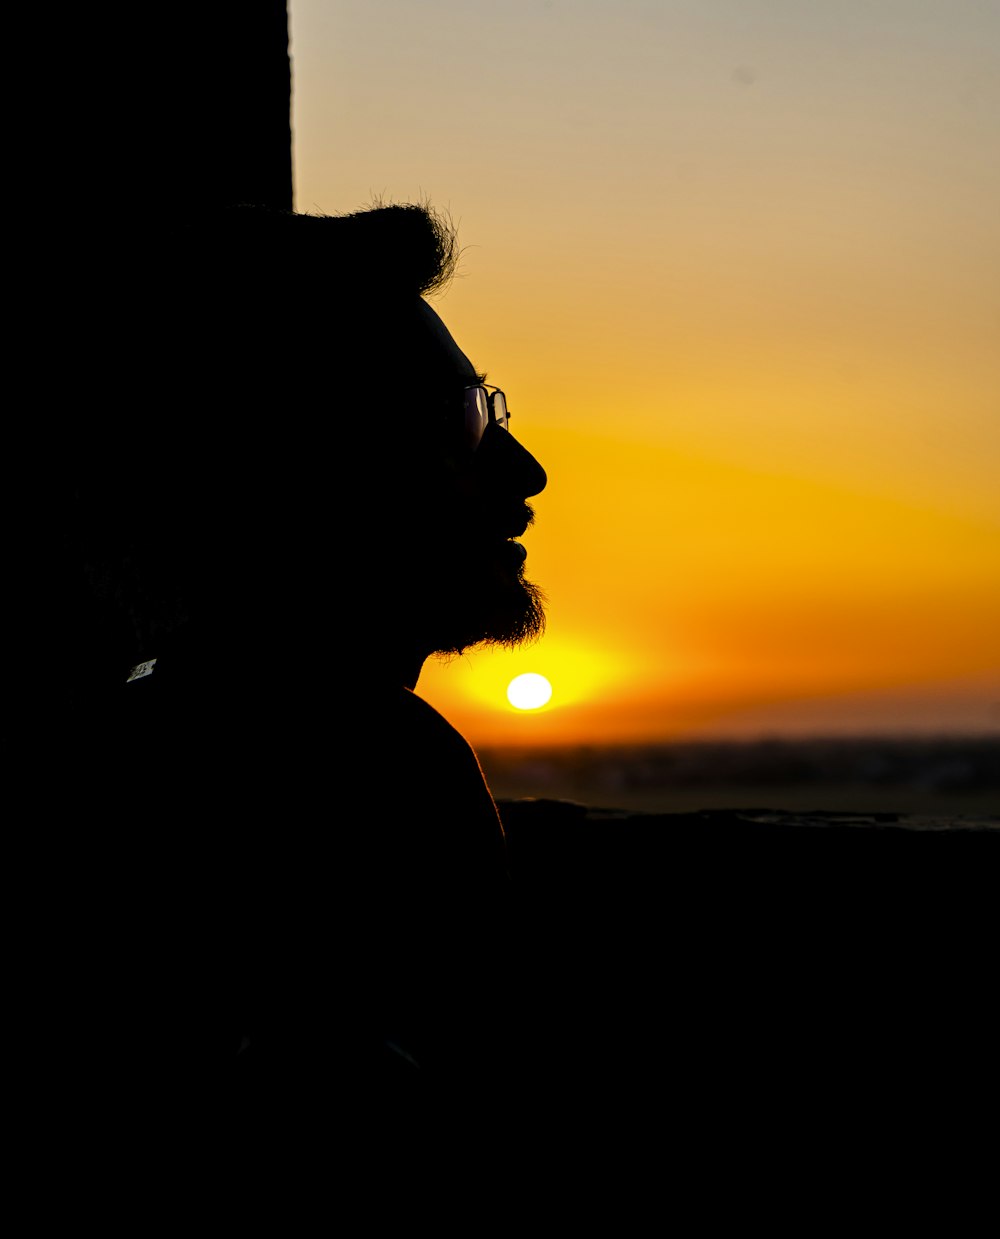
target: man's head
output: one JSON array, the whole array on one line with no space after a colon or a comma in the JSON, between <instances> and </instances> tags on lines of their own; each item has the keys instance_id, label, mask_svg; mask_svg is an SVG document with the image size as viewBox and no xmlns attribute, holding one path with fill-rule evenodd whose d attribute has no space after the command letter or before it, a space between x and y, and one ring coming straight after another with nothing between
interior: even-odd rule
<instances>
[{"instance_id":1,"label":"man's head","mask_svg":"<svg viewBox=\"0 0 1000 1239\"><path fill-rule=\"evenodd\" d=\"M547 480L540 465L503 424L503 404L423 297L447 284L457 261L456 237L446 222L422 206L391 206L343 216L307 216L238 208L180 230L165 261L167 351L188 358L170 412L191 409L203 458L248 492L236 521L252 527L249 553L258 565L254 577L356 640L372 646L411 683L428 654L457 652L483 642L513 644L540 634L543 624L541 595L523 576L524 550L515 542L532 519L526 500L542 490ZM276 495L292 496L291 505L273 506ZM203 377L191 388L192 369Z\"/></svg>"}]
</instances>

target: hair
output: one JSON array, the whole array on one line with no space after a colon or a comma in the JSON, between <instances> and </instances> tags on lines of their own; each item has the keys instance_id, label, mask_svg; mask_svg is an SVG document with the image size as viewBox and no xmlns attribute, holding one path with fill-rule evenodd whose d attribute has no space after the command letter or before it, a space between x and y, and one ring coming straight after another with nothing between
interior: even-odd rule
<instances>
[{"instance_id":1,"label":"hair","mask_svg":"<svg viewBox=\"0 0 1000 1239\"><path fill-rule=\"evenodd\" d=\"M245 327L258 314L273 326L275 317L300 305L320 306L329 314L336 298L366 305L392 304L441 291L454 276L459 254L455 231L449 219L426 204L377 205L345 215L301 214L251 206L236 206L182 220L163 239L157 256L162 294L167 302L176 299L189 313L199 307L224 309ZM201 289L202 298L192 306L190 294L193 288Z\"/></svg>"},{"instance_id":2,"label":"hair","mask_svg":"<svg viewBox=\"0 0 1000 1239\"><path fill-rule=\"evenodd\" d=\"M455 231L449 219L426 204L383 204L378 202L363 210L343 215L303 214L270 210L254 206L236 206L184 223L177 232L178 243L190 245L200 262L219 262L231 276L248 270L255 280L270 274L280 280L306 273L325 274L341 294L426 295L441 290L453 276L459 258Z\"/></svg>"}]
</instances>

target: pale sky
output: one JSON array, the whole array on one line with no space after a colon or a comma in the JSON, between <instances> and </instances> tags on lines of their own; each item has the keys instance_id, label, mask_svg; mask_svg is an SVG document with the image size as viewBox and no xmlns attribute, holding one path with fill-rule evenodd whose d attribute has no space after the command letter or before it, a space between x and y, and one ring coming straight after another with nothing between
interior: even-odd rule
<instances>
[{"instance_id":1,"label":"pale sky","mask_svg":"<svg viewBox=\"0 0 1000 1239\"><path fill-rule=\"evenodd\" d=\"M840 730L1000 730L1000 71L1000 4L962 0L668 0L512 0L493 4L453 0L290 0L296 209L339 213L374 200L428 200L453 215L464 250L459 277L435 305L477 367L507 391L517 433L550 473L527 545L529 573L549 594L549 629L539 646L515 653L480 653L425 669L418 689L477 743ZM506 681L525 670L551 678L553 702L535 715L516 713L505 700Z\"/></svg>"}]
</instances>

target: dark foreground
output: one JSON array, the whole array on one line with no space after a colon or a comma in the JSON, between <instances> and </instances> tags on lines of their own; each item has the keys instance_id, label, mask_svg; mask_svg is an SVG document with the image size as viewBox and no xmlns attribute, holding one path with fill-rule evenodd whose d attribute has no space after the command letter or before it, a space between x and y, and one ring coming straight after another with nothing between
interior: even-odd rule
<instances>
[{"instance_id":1,"label":"dark foreground","mask_svg":"<svg viewBox=\"0 0 1000 1239\"><path fill-rule=\"evenodd\" d=\"M515 800L501 802L515 884L539 946L536 963L554 991L564 989L582 1052L580 1089L606 1099L626 1142L641 1111L690 1157L692 1148L754 1174L753 1194L763 1189L762 1173L778 1176L767 1191L784 1201L795 1177L834 1174L840 1193L853 1191L863 1173L885 1174L897 1158L969 1155L970 1174L988 1144L972 1137L1000 1101L995 1015L1000 843L1000 816L946 819L883 813L796 813L756 810L647 815L589 809L569 801Z\"/></svg>"},{"instance_id":2,"label":"dark foreground","mask_svg":"<svg viewBox=\"0 0 1000 1239\"><path fill-rule=\"evenodd\" d=\"M28 960L31 999L14 1013L29 1035L30 1053L16 1060L30 1102L20 1145L35 1166L54 1166L65 1199L68 1161L82 1170L72 1189L72 1209L106 1217L139 1195L148 1217L190 1219L192 1193L214 1194L213 1215L221 1223L261 1223L269 1234L306 1233L307 1218L350 1219L362 1203L373 1234L382 1215L427 1220L468 1235L545 1210L553 1226L610 1204L614 1233L643 1233L648 1222L695 1208L702 1219L790 1220L801 1234L821 1218L854 1223L874 1191L883 1204L946 1208L936 1227L946 1234L980 1187L995 1179L995 1119L1000 1098L995 1012L1000 819L758 810L632 815L561 800L502 800L514 898L512 953L519 969L510 1032L516 1066L484 1064L484 1078L444 1110L397 1097L392 1079L370 1105L340 1026L355 1019L326 963L306 978L330 1012L291 1053L307 1066L290 1074L289 1123L276 1124L240 1078L254 1050L239 1056L227 1021L226 986L243 941L240 924L202 937L186 885L123 905L120 850L67 869L61 893L42 892L59 917L50 924L51 947ZM363 961L366 942L348 926L338 949ZM21 940L38 945L45 925L23 919ZM314 885L326 903L339 892L325 880Z\"/></svg>"}]
</instances>

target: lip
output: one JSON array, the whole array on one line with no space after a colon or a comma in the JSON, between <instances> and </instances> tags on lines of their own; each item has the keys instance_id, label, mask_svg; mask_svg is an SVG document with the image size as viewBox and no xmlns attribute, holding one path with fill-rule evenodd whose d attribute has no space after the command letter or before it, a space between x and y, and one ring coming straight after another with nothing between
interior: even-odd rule
<instances>
[{"instance_id":1,"label":"lip","mask_svg":"<svg viewBox=\"0 0 1000 1239\"><path fill-rule=\"evenodd\" d=\"M524 522L507 530L500 530L499 535L504 541L517 539L523 536L527 531L529 527L529 522Z\"/></svg>"},{"instance_id":2,"label":"lip","mask_svg":"<svg viewBox=\"0 0 1000 1239\"><path fill-rule=\"evenodd\" d=\"M527 557L527 549L517 540L524 535L529 527L530 521L522 521L510 529L505 536L504 544L511 547L512 557L516 555L518 567L524 563Z\"/></svg>"},{"instance_id":3,"label":"lip","mask_svg":"<svg viewBox=\"0 0 1000 1239\"><path fill-rule=\"evenodd\" d=\"M511 570L519 570L527 557L527 549L520 543L512 538L508 538L494 543L495 550L494 554L498 556L500 561L507 565Z\"/></svg>"},{"instance_id":4,"label":"lip","mask_svg":"<svg viewBox=\"0 0 1000 1239\"><path fill-rule=\"evenodd\" d=\"M485 548L484 544L492 544L511 565L519 569L526 559L528 550L517 540L523 537L533 523L533 514L526 504L520 504L515 508L502 513L497 513L495 519L483 528L480 546Z\"/></svg>"}]
</instances>

